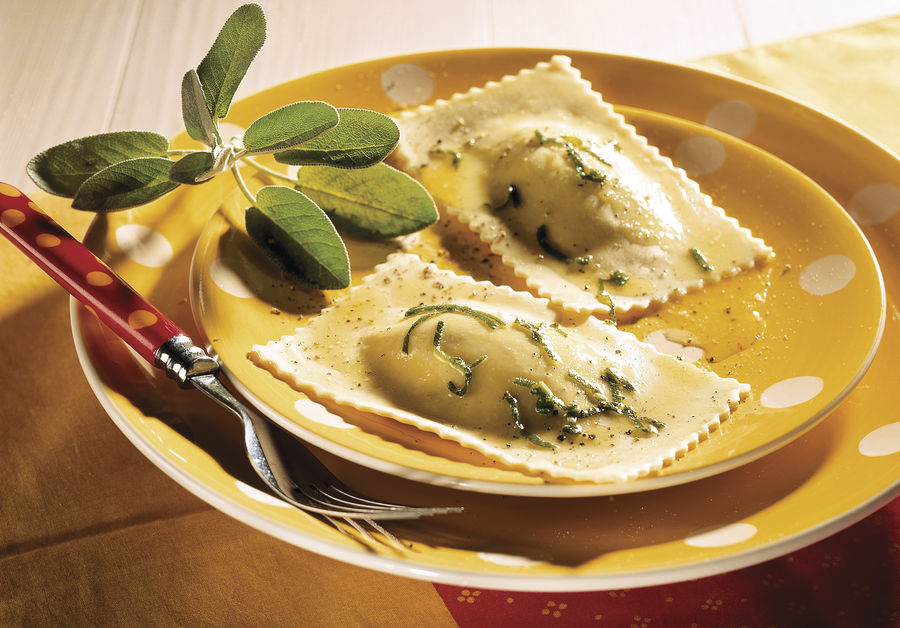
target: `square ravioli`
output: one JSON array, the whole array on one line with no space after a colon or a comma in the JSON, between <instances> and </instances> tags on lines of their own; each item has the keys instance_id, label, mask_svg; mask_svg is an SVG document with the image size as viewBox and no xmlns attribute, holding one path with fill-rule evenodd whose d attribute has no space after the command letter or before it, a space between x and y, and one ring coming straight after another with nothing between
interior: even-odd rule
<instances>
[{"instance_id":1,"label":"square ravioli","mask_svg":"<svg viewBox=\"0 0 900 628\"><path fill-rule=\"evenodd\" d=\"M501 465L555 481L621 482L647 475L672 462L709 435L750 390L748 386L669 356L590 315L562 320L546 299L445 271L410 254L396 254L296 333L252 348L250 359L314 400L345 406L397 420L475 450Z\"/></svg>"},{"instance_id":2,"label":"square ravioli","mask_svg":"<svg viewBox=\"0 0 900 628\"><path fill-rule=\"evenodd\" d=\"M474 231L534 292L572 311L635 313L755 265L770 256L772 250L714 204L686 174L640 136L591 87L562 55L551 60L455 97L401 113L396 119L401 129L401 141L394 158L399 166L418 178L446 210Z\"/></svg>"}]
</instances>

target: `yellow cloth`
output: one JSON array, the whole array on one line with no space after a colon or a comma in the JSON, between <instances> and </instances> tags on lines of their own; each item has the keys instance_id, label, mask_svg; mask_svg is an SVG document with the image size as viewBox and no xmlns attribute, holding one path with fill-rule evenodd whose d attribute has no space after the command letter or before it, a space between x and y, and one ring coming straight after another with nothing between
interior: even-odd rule
<instances>
[{"instance_id":1,"label":"yellow cloth","mask_svg":"<svg viewBox=\"0 0 900 628\"><path fill-rule=\"evenodd\" d=\"M900 124L895 113L900 97L900 15L850 28L700 60L695 65L748 79L781 91L794 99L817 108L864 132L894 152L900 151Z\"/></svg>"},{"instance_id":2,"label":"yellow cloth","mask_svg":"<svg viewBox=\"0 0 900 628\"><path fill-rule=\"evenodd\" d=\"M175 484L147 460L119 432L91 392L80 371L71 340L66 294L5 240L0 243L0 461L0 625L124 625L160 623L186 625L454 625L451 616L430 584L377 573L323 558L267 536L219 512ZM697 65L742 76L773 87L846 120L895 150L900 150L900 126L894 113L900 98L900 81L892 68L900 57L900 16L857 27L698 61ZM44 207L78 237L83 234L91 217L68 210L64 201L52 200Z\"/></svg>"}]
</instances>

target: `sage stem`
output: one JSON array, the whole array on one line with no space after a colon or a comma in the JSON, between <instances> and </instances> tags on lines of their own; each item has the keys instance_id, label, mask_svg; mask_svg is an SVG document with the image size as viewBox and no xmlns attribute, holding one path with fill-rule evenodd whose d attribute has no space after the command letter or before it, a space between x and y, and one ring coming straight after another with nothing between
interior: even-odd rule
<instances>
[{"instance_id":1,"label":"sage stem","mask_svg":"<svg viewBox=\"0 0 900 628\"><path fill-rule=\"evenodd\" d=\"M256 199L246 184L236 164L233 164L231 168L234 177L240 189L247 199L254 205L256 204Z\"/></svg>"},{"instance_id":2,"label":"sage stem","mask_svg":"<svg viewBox=\"0 0 900 628\"><path fill-rule=\"evenodd\" d=\"M274 178L286 181L293 184L297 184L297 181L286 174L263 165L249 157L245 157L242 159L256 169Z\"/></svg>"}]
</instances>

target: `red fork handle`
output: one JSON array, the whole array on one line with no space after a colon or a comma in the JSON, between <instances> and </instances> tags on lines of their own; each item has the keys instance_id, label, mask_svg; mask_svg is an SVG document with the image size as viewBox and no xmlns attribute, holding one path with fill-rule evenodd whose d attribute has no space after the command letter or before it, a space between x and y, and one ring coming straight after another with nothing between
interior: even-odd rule
<instances>
[{"instance_id":1,"label":"red fork handle","mask_svg":"<svg viewBox=\"0 0 900 628\"><path fill-rule=\"evenodd\" d=\"M157 353L164 344L179 335L187 336L177 325L131 288L85 246L39 209L37 205L15 187L5 183L0 183L0 231L50 276L76 298L95 312L97 316L142 357L152 364L156 363Z\"/></svg>"}]
</instances>

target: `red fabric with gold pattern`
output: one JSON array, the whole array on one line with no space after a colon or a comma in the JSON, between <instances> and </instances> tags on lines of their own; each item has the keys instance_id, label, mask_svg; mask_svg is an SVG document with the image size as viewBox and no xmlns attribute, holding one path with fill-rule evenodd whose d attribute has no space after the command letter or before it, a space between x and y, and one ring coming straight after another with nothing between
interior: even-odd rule
<instances>
[{"instance_id":1,"label":"red fabric with gold pattern","mask_svg":"<svg viewBox=\"0 0 900 628\"><path fill-rule=\"evenodd\" d=\"M666 585L624 590L571 593L508 592L441 585L434 585L460 628L491 626L549 626L558 627L607 626L639 628L745 626L900 626L900 504L897 498L887 506L853 526L818 543L775 560L717 576Z\"/></svg>"}]
</instances>

